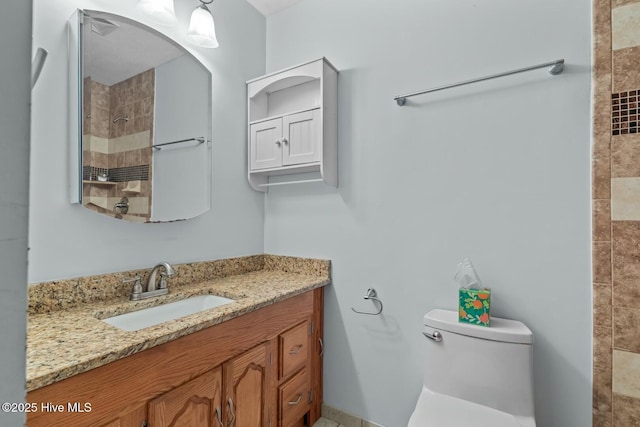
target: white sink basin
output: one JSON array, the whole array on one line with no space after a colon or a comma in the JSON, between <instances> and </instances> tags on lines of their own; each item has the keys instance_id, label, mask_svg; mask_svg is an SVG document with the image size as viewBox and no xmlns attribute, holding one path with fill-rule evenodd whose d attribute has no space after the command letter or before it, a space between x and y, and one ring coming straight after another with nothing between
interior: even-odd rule
<instances>
[{"instance_id":1,"label":"white sink basin","mask_svg":"<svg viewBox=\"0 0 640 427\"><path fill-rule=\"evenodd\" d=\"M187 298L182 300L132 312L103 319L102 321L127 331L135 331L209 309L234 302L235 300L223 297L212 295L203 295Z\"/></svg>"}]
</instances>

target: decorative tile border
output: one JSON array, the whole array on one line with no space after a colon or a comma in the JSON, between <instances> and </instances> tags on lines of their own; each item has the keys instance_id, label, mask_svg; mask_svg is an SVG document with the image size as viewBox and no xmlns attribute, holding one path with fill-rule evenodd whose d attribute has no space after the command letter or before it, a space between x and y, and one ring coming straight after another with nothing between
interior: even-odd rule
<instances>
[{"instance_id":1,"label":"decorative tile border","mask_svg":"<svg viewBox=\"0 0 640 427\"><path fill-rule=\"evenodd\" d=\"M612 94L612 110L611 114L612 118L612 136L639 133L639 119L640 115L639 108L639 102L640 90L631 90Z\"/></svg>"},{"instance_id":2,"label":"decorative tile border","mask_svg":"<svg viewBox=\"0 0 640 427\"><path fill-rule=\"evenodd\" d=\"M83 166L83 180L88 180L97 181L97 177L104 173L107 175L110 182L125 182L138 180L143 181L149 181L149 165L137 165L139 166L134 166L114 168L101 168L90 166Z\"/></svg>"}]
</instances>

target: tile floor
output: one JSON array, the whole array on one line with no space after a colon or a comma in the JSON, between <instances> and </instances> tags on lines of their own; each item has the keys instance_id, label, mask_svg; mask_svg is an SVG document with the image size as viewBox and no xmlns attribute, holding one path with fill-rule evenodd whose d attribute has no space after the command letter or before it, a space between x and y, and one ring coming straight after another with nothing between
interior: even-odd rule
<instances>
[{"instance_id":1,"label":"tile floor","mask_svg":"<svg viewBox=\"0 0 640 427\"><path fill-rule=\"evenodd\" d=\"M324 404L322 406L321 417L312 427L384 427L384 426L368 421L362 419Z\"/></svg>"},{"instance_id":2,"label":"tile floor","mask_svg":"<svg viewBox=\"0 0 640 427\"><path fill-rule=\"evenodd\" d=\"M350 427L355 425L365 427L382 427L378 425L370 422L358 420L357 424L340 424L327 418L321 417L312 427Z\"/></svg>"},{"instance_id":3,"label":"tile floor","mask_svg":"<svg viewBox=\"0 0 640 427\"><path fill-rule=\"evenodd\" d=\"M312 426L315 427L344 427L344 426L328 419L323 417L322 417Z\"/></svg>"}]
</instances>

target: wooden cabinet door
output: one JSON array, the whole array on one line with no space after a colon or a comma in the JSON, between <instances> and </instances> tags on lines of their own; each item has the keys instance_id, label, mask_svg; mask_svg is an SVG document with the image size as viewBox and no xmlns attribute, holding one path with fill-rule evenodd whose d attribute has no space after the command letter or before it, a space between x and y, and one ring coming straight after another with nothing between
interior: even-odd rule
<instances>
[{"instance_id":1,"label":"wooden cabinet door","mask_svg":"<svg viewBox=\"0 0 640 427\"><path fill-rule=\"evenodd\" d=\"M282 166L282 118L278 118L257 123L250 125L250 169L255 170L278 167Z\"/></svg>"},{"instance_id":2,"label":"wooden cabinet door","mask_svg":"<svg viewBox=\"0 0 640 427\"><path fill-rule=\"evenodd\" d=\"M144 425L147 418L147 409L146 405L142 405L137 408L126 413L120 416L116 419L108 423L101 426L102 427L140 427Z\"/></svg>"},{"instance_id":3,"label":"wooden cabinet door","mask_svg":"<svg viewBox=\"0 0 640 427\"><path fill-rule=\"evenodd\" d=\"M282 161L282 165L291 165L315 162L320 160L319 140L321 142L320 127L320 109L311 110L282 117L282 124L283 137L282 142L283 146Z\"/></svg>"},{"instance_id":4,"label":"wooden cabinet door","mask_svg":"<svg viewBox=\"0 0 640 427\"><path fill-rule=\"evenodd\" d=\"M222 427L221 415L222 368L216 368L172 390L149 402L149 425L155 427Z\"/></svg>"},{"instance_id":5,"label":"wooden cabinet door","mask_svg":"<svg viewBox=\"0 0 640 427\"><path fill-rule=\"evenodd\" d=\"M264 343L238 356L224 364L225 386L225 411L226 427L268 427L270 414L269 413L271 371L269 360L269 343Z\"/></svg>"}]
</instances>

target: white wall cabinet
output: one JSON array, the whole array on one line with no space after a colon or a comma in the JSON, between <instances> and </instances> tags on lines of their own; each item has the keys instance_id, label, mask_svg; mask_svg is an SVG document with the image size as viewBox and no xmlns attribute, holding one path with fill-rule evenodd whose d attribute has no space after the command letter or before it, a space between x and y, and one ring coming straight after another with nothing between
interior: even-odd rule
<instances>
[{"instance_id":1,"label":"white wall cabinet","mask_svg":"<svg viewBox=\"0 0 640 427\"><path fill-rule=\"evenodd\" d=\"M317 60L270 74L247 82L248 102L248 176L250 185L256 190L266 192L269 186L320 180L337 188L337 70L324 57ZM280 179L276 182L271 182L270 177L304 173L306 179L291 181Z\"/></svg>"},{"instance_id":2,"label":"white wall cabinet","mask_svg":"<svg viewBox=\"0 0 640 427\"><path fill-rule=\"evenodd\" d=\"M262 169L319 162L321 151L318 146L321 137L320 126L321 122L320 109L314 109L252 124L250 128L251 171Z\"/></svg>"}]
</instances>

